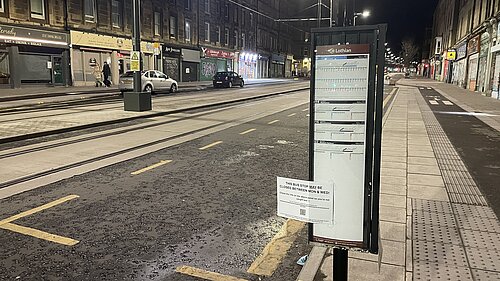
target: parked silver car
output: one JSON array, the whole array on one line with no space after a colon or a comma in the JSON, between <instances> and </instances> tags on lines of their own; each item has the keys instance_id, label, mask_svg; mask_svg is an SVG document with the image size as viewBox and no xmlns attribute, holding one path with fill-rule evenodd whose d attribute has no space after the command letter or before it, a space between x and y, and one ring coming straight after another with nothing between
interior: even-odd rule
<instances>
[{"instance_id":1,"label":"parked silver car","mask_svg":"<svg viewBox=\"0 0 500 281\"><path fill-rule=\"evenodd\" d=\"M141 78L143 91L148 92L169 91L172 93L178 91L178 86L177 81L169 77L165 74L159 71L153 70L148 70L142 72ZM119 89L122 93L126 91L133 91L133 71L128 71L120 76L119 83Z\"/></svg>"}]
</instances>

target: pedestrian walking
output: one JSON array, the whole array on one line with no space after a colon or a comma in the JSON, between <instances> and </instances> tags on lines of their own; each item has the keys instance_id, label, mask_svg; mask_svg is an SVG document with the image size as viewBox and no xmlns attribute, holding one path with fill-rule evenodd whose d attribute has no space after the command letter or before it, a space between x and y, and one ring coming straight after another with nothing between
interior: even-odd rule
<instances>
[{"instance_id":1,"label":"pedestrian walking","mask_svg":"<svg viewBox=\"0 0 500 281\"><path fill-rule=\"evenodd\" d=\"M111 84L109 80L109 76L111 75L111 71L109 66L107 62L105 61L104 63L102 72L104 76L104 83L106 87L109 87Z\"/></svg>"},{"instance_id":2,"label":"pedestrian walking","mask_svg":"<svg viewBox=\"0 0 500 281\"><path fill-rule=\"evenodd\" d=\"M102 71L100 66L99 63L95 63L94 67L93 68L93 73L92 73L95 78L95 86L98 87L102 86L103 85L102 76Z\"/></svg>"}]
</instances>

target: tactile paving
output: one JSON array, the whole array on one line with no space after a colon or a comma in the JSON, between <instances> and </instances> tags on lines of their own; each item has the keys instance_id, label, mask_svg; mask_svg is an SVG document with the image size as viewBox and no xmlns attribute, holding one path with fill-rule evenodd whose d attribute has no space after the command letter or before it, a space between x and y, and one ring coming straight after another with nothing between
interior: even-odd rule
<instances>
[{"instance_id":1,"label":"tactile paving","mask_svg":"<svg viewBox=\"0 0 500 281\"><path fill-rule=\"evenodd\" d=\"M472 269L472 274L474 278L474 280L479 281L496 281L500 280L500 272L495 272L480 270L476 269Z\"/></svg>"},{"instance_id":2,"label":"tactile paving","mask_svg":"<svg viewBox=\"0 0 500 281\"><path fill-rule=\"evenodd\" d=\"M455 281L460 280L462 281L473 280L469 268L446 265L425 261L414 261L413 268L414 269L413 276L413 280L422 280L426 281L433 280L444 280Z\"/></svg>"},{"instance_id":3,"label":"tactile paving","mask_svg":"<svg viewBox=\"0 0 500 281\"><path fill-rule=\"evenodd\" d=\"M468 264L464 248L460 245L437 243L429 241L424 241L414 240L413 245L414 260L425 261L431 262L439 264L444 264L461 267L468 267Z\"/></svg>"},{"instance_id":4,"label":"tactile paving","mask_svg":"<svg viewBox=\"0 0 500 281\"><path fill-rule=\"evenodd\" d=\"M493 250L500 251L500 233L487 232L483 231L461 229L460 232L462 236L463 242L465 247L473 247Z\"/></svg>"},{"instance_id":5,"label":"tactile paving","mask_svg":"<svg viewBox=\"0 0 500 281\"><path fill-rule=\"evenodd\" d=\"M430 212L451 213L449 214L453 213L450 203L445 201L426 200L420 199L412 199L412 209Z\"/></svg>"},{"instance_id":6,"label":"tactile paving","mask_svg":"<svg viewBox=\"0 0 500 281\"><path fill-rule=\"evenodd\" d=\"M470 264L471 268L486 270L495 271L499 270L500 266L500 251L490 250L478 248L471 248L467 247L466 250L467 254Z\"/></svg>"},{"instance_id":7,"label":"tactile paving","mask_svg":"<svg viewBox=\"0 0 500 281\"><path fill-rule=\"evenodd\" d=\"M491 219L480 217L457 216L458 227L462 229L467 229L471 230L484 231L489 232L500 233L500 225L499 221L495 219Z\"/></svg>"},{"instance_id":8,"label":"tactile paving","mask_svg":"<svg viewBox=\"0 0 500 281\"><path fill-rule=\"evenodd\" d=\"M453 214L446 213L442 213L426 212L416 210L414 211L413 212L413 221L417 223L436 225L447 227L457 227Z\"/></svg>"},{"instance_id":9,"label":"tactile paving","mask_svg":"<svg viewBox=\"0 0 500 281\"><path fill-rule=\"evenodd\" d=\"M436 225L424 224L413 222L412 227L413 239L416 240L429 241L438 243L449 244L462 245L462 241L459 234L458 229L454 227L445 227Z\"/></svg>"},{"instance_id":10,"label":"tactile paving","mask_svg":"<svg viewBox=\"0 0 500 281\"><path fill-rule=\"evenodd\" d=\"M493 219L497 219L497 217L493 211L489 206L479 206L460 204L453 204L452 206L454 210L454 213L458 214L460 216L467 216L480 217Z\"/></svg>"}]
</instances>

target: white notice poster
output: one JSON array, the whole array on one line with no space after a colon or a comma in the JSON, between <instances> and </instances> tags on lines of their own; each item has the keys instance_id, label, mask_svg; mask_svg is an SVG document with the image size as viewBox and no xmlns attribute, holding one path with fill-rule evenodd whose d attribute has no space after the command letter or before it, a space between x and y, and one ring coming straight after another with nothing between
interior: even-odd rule
<instances>
[{"instance_id":1,"label":"white notice poster","mask_svg":"<svg viewBox=\"0 0 500 281\"><path fill-rule=\"evenodd\" d=\"M277 209L278 216L284 217L306 222L322 224L333 224L333 184L320 184L313 182L286 178L278 177L277 180Z\"/></svg>"}]
</instances>

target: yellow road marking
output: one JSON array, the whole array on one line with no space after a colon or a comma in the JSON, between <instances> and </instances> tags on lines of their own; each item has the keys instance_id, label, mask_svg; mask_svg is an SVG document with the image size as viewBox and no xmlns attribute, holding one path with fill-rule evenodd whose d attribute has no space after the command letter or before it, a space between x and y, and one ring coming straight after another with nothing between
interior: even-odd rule
<instances>
[{"instance_id":1,"label":"yellow road marking","mask_svg":"<svg viewBox=\"0 0 500 281\"><path fill-rule=\"evenodd\" d=\"M306 108L301 111L303 112L309 111L309 108Z\"/></svg>"},{"instance_id":2,"label":"yellow road marking","mask_svg":"<svg viewBox=\"0 0 500 281\"><path fill-rule=\"evenodd\" d=\"M305 227L306 223L289 219L285 223L280 230L266 246L260 255L259 255L246 272L262 276L271 276L277 268L297 237L299 232Z\"/></svg>"},{"instance_id":3,"label":"yellow road marking","mask_svg":"<svg viewBox=\"0 0 500 281\"><path fill-rule=\"evenodd\" d=\"M152 165L139 170L135 171L130 174L134 175L137 175L142 173L153 169L169 163L173 161L171 160L163 160L158 163Z\"/></svg>"},{"instance_id":4,"label":"yellow road marking","mask_svg":"<svg viewBox=\"0 0 500 281\"><path fill-rule=\"evenodd\" d=\"M12 231L18 233L26 235L45 240L65 245L70 246L76 245L80 241L69 238L49 233L35 229L18 225L11 223L7 223L0 225L0 228Z\"/></svg>"},{"instance_id":5,"label":"yellow road marking","mask_svg":"<svg viewBox=\"0 0 500 281\"><path fill-rule=\"evenodd\" d=\"M243 135L244 135L254 131L257 129L253 128L248 130L247 130L238 134Z\"/></svg>"},{"instance_id":6,"label":"yellow road marking","mask_svg":"<svg viewBox=\"0 0 500 281\"><path fill-rule=\"evenodd\" d=\"M217 145L223 143L223 141L217 141L213 143L200 148L198 149L200 150L204 150Z\"/></svg>"},{"instance_id":7,"label":"yellow road marking","mask_svg":"<svg viewBox=\"0 0 500 281\"><path fill-rule=\"evenodd\" d=\"M387 103L390 99L393 94L397 91L397 88L394 88L388 96L384 99L383 103L383 107L384 109Z\"/></svg>"},{"instance_id":8,"label":"yellow road marking","mask_svg":"<svg viewBox=\"0 0 500 281\"><path fill-rule=\"evenodd\" d=\"M21 213L0 221L0 226L11 222L18 219L50 208L63 203L70 200L80 197L81 196L75 195L70 195L68 196L67 196L51 202L35 208Z\"/></svg>"},{"instance_id":9,"label":"yellow road marking","mask_svg":"<svg viewBox=\"0 0 500 281\"><path fill-rule=\"evenodd\" d=\"M280 121L281 120L275 120L268 122L268 124L273 124Z\"/></svg>"},{"instance_id":10,"label":"yellow road marking","mask_svg":"<svg viewBox=\"0 0 500 281\"><path fill-rule=\"evenodd\" d=\"M220 273L211 272L196 268L188 266L178 266L175 271L178 273L200 278L207 280L216 281L246 281L248 280L238 278L236 277L219 274Z\"/></svg>"},{"instance_id":11,"label":"yellow road marking","mask_svg":"<svg viewBox=\"0 0 500 281\"><path fill-rule=\"evenodd\" d=\"M295 113L291 113L293 114L289 114L288 117L291 117L297 114Z\"/></svg>"}]
</instances>

